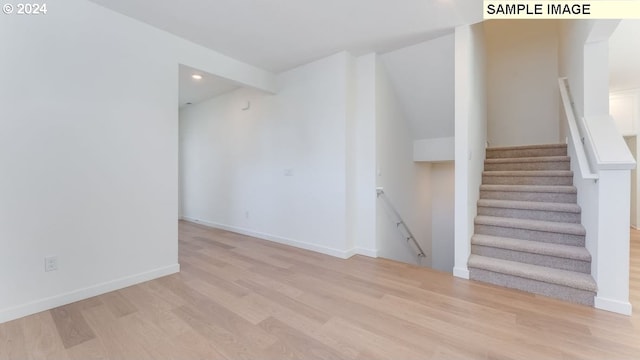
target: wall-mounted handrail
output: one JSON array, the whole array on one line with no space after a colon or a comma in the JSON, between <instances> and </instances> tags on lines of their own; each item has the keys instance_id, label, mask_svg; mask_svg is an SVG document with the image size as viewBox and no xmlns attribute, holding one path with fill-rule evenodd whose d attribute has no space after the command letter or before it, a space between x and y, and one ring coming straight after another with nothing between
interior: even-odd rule
<instances>
[{"instance_id":1,"label":"wall-mounted handrail","mask_svg":"<svg viewBox=\"0 0 640 360\"><path fill-rule=\"evenodd\" d=\"M588 179L597 181L599 177L598 173L593 172L585 150L585 140L587 140L588 144L592 144L591 135L586 129L586 135L581 132L575 117L574 104L570 94L569 85L566 77L559 79L559 85L561 97L567 120L572 144L573 144L576 154L578 165L583 179Z\"/></svg>"},{"instance_id":2,"label":"wall-mounted handrail","mask_svg":"<svg viewBox=\"0 0 640 360\"><path fill-rule=\"evenodd\" d=\"M394 206L383 191L385 190L381 187L377 187L376 190L377 197L379 198L382 196L383 200L387 203L388 207L392 210L396 218L396 227L399 229L401 225L405 230L407 234L406 241L411 240L415 246L418 250L417 257L426 257L425 253L420 245Z\"/></svg>"}]
</instances>

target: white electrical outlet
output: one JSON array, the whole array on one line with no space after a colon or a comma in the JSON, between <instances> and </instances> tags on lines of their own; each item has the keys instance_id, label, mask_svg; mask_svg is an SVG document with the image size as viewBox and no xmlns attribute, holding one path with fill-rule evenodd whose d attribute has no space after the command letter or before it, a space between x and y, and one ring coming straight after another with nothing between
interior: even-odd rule
<instances>
[{"instance_id":1,"label":"white electrical outlet","mask_svg":"<svg viewBox=\"0 0 640 360\"><path fill-rule=\"evenodd\" d=\"M57 256L47 256L49 257L45 257L45 272L55 271L58 270L58 261Z\"/></svg>"}]
</instances>

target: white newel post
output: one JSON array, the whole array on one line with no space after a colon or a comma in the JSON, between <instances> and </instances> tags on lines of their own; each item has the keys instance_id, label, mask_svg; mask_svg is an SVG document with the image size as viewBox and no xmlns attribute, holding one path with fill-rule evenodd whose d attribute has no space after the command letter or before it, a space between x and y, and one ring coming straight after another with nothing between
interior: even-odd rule
<instances>
[{"instance_id":1,"label":"white newel post","mask_svg":"<svg viewBox=\"0 0 640 360\"><path fill-rule=\"evenodd\" d=\"M629 299L629 254L630 222L629 218L630 200L629 194L630 184L630 171L627 166L624 170L599 170L599 221L597 243L597 271L595 275L598 286L598 291L595 301L595 307L623 314L631 315L632 309Z\"/></svg>"}]
</instances>

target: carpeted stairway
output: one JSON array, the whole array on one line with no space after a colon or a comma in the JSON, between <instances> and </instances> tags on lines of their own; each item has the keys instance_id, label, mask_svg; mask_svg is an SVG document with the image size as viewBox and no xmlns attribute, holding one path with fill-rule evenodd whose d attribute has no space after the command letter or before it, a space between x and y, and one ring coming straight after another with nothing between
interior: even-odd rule
<instances>
[{"instance_id":1,"label":"carpeted stairway","mask_svg":"<svg viewBox=\"0 0 640 360\"><path fill-rule=\"evenodd\" d=\"M591 266L591 256L585 247L585 229L580 223L581 209L576 203L577 192L573 184L573 174L570 170L570 162L565 144L542 145L494 148L488 148L478 204L478 215L475 220L475 233L471 240L472 245L468 265L471 279L477 280L591 306L598 287L590 274Z\"/></svg>"}]
</instances>

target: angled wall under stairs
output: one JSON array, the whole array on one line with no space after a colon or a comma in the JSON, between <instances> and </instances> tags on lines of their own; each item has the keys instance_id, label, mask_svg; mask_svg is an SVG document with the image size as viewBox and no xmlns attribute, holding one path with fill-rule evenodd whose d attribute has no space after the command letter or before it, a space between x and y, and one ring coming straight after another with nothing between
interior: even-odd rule
<instances>
[{"instance_id":1,"label":"angled wall under stairs","mask_svg":"<svg viewBox=\"0 0 640 360\"><path fill-rule=\"evenodd\" d=\"M581 208L576 204L577 192L573 184L573 174L570 170L570 161L565 144L539 145L496 148L488 148L480 194L474 234L471 240L471 253L468 264L471 279L592 306L598 288L591 274L591 256L585 247L585 230L581 223Z\"/></svg>"}]
</instances>

